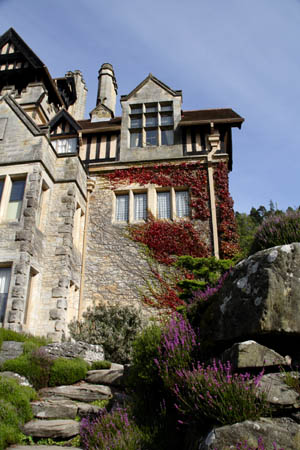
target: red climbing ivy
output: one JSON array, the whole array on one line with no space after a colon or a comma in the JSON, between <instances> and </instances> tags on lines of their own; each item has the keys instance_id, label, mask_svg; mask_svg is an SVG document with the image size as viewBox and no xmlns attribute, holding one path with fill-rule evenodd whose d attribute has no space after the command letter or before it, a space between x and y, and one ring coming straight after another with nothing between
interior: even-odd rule
<instances>
[{"instance_id":1,"label":"red climbing ivy","mask_svg":"<svg viewBox=\"0 0 300 450\"><path fill-rule=\"evenodd\" d=\"M157 261L164 264L169 265L173 263L175 256L188 255L196 257L206 257L210 255L206 246L203 242L199 233L191 222L181 221L180 222L158 221L150 217L148 221L144 224L130 226L129 231L131 238L146 245L152 252Z\"/></svg>"},{"instance_id":2,"label":"red climbing ivy","mask_svg":"<svg viewBox=\"0 0 300 450\"><path fill-rule=\"evenodd\" d=\"M163 187L188 187L190 191L190 205L192 213L191 219L206 220L210 217L207 168L199 161L191 163L171 164L159 164L149 167L142 166L125 169L119 169L105 175L109 180L113 190L123 185L136 183L142 186L152 184ZM184 221L172 222L165 220L155 220L151 215L146 223L128 226L129 235L132 239L145 245L150 250L150 254L159 263L170 265L174 262L176 256L187 255L195 257L209 257L209 251L192 221ZM216 189L218 224L221 258L231 258L238 250L238 238L233 210L233 203L228 191L228 172L226 163L219 163L214 170L214 177ZM148 286L148 294L142 295L145 303L160 308L174 309L185 302L179 298L180 289L177 284L179 280L189 276L178 272L172 279L154 266L150 267L155 283Z\"/></svg>"},{"instance_id":3,"label":"red climbing ivy","mask_svg":"<svg viewBox=\"0 0 300 450\"><path fill-rule=\"evenodd\" d=\"M233 208L233 201L229 193L228 178L228 171L227 166L224 162L220 162L214 170L214 178L216 193L217 205L218 225L220 248L220 257L224 259L232 258L236 254L239 252L238 236L236 223Z\"/></svg>"},{"instance_id":4,"label":"red climbing ivy","mask_svg":"<svg viewBox=\"0 0 300 450\"><path fill-rule=\"evenodd\" d=\"M209 197L207 185L207 170L203 167L203 163L199 162L192 162L194 163L168 164L154 165L149 168L142 166L116 170L114 172L106 174L112 184L113 188L119 187L122 184L128 184L137 183L141 185L153 184L164 187L189 187L191 196L190 203L192 210L192 219L207 220L210 216L210 212L208 206Z\"/></svg>"}]
</instances>

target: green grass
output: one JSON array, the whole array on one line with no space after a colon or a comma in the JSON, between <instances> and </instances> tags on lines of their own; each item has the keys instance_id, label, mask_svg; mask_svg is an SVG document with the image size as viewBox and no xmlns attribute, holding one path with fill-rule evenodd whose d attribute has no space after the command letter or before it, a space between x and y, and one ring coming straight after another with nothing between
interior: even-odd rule
<instances>
[{"instance_id":1,"label":"green grass","mask_svg":"<svg viewBox=\"0 0 300 450\"><path fill-rule=\"evenodd\" d=\"M0 328L0 348L1 350L3 340L4 341L9 341L22 342L26 343L25 346L35 345L37 347L43 346L49 344L50 340L44 337L39 337L28 334L15 332L15 331L3 328Z\"/></svg>"},{"instance_id":2,"label":"green grass","mask_svg":"<svg viewBox=\"0 0 300 450\"><path fill-rule=\"evenodd\" d=\"M30 404L31 401L37 398L37 395L34 389L28 387L20 386L16 380L0 376L0 450L4 450L8 445L19 442L22 438L22 434L20 428L24 423L32 419L33 415Z\"/></svg>"}]
</instances>

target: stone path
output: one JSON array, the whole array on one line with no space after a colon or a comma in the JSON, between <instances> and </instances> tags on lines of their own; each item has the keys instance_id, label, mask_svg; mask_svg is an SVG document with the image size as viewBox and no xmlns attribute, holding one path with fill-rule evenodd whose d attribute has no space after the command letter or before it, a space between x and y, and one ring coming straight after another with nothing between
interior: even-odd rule
<instances>
[{"instance_id":1,"label":"stone path","mask_svg":"<svg viewBox=\"0 0 300 450\"><path fill-rule=\"evenodd\" d=\"M33 413L35 418L25 424L22 430L24 434L36 438L69 439L79 434L80 422L74 419L77 417L82 417L99 412L101 408L89 403L98 400L110 400L114 397L118 398L118 392L112 386L122 387L123 383L124 366L113 364L111 369L92 371L87 372L86 382L85 380L70 386L60 386L52 388L44 388L39 391L40 399L31 403ZM58 446L30 446L31 450L57 450ZM23 445L15 445L8 448L11 450L26 450L30 448Z\"/></svg>"}]
</instances>

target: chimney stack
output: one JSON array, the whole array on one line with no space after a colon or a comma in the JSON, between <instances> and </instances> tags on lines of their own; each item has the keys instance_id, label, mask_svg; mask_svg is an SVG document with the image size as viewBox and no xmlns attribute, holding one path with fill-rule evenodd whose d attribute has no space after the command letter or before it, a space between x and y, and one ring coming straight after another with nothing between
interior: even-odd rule
<instances>
[{"instance_id":1,"label":"chimney stack","mask_svg":"<svg viewBox=\"0 0 300 450\"><path fill-rule=\"evenodd\" d=\"M112 112L112 116L114 116L115 112L116 101L117 89L118 88L114 72L113 66L108 63L103 63L99 71L98 80L98 87L97 100L96 107L100 104L104 105L107 108Z\"/></svg>"}]
</instances>

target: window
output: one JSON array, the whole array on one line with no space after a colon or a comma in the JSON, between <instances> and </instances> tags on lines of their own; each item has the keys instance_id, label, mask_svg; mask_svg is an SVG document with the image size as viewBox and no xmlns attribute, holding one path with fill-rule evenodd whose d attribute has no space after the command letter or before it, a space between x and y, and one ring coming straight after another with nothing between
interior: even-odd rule
<instances>
[{"instance_id":1,"label":"window","mask_svg":"<svg viewBox=\"0 0 300 450\"><path fill-rule=\"evenodd\" d=\"M157 215L158 219L170 219L171 217L171 200L170 193L171 192L168 191L164 192L158 192L157 195Z\"/></svg>"},{"instance_id":2,"label":"window","mask_svg":"<svg viewBox=\"0 0 300 450\"><path fill-rule=\"evenodd\" d=\"M9 202L8 204L6 218L11 221L18 220L20 219L22 207L24 193L25 185L25 180L12 180L12 184Z\"/></svg>"},{"instance_id":3,"label":"window","mask_svg":"<svg viewBox=\"0 0 300 450\"><path fill-rule=\"evenodd\" d=\"M157 190L155 186L152 185L148 187L147 192L135 192L135 190L130 190L126 193L117 193L115 199L115 206L113 216L113 221L130 223L140 221L146 221L148 216L148 209L152 215L158 219L164 219L175 220L181 218L188 218L190 215L190 198L188 190L176 190L172 187L167 190Z\"/></svg>"},{"instance_id":4,"label":"window","mask_svg":"<svg viewBox=\"0 0 300 450\"><path fill-rule=\"evenodd\" d=\"M129 222L145 220L147 219L147 211L148 207L147 200L147 192L141 192L135 193L132 190L128 193L124 194L116 194L115 221L118 222Z\"/></svg>"},{"instance_id":5,"label":"window","mask_svg":"<svg viewBox=\"0 0 300 450\"><path fill-rule=\"evenodd\" d=\"M120 222L120 221L124 222L128 222L129 218L129 194L126 194L122 195L117 195L116 198L116 221Z\"/></svg>"},{"instance_id":6,"label":"window","mask_svg":"<svg viewBox=\"0 0 300 450\"><path fill-rule=\"evenodd\" d=\"M176 202L176 216L179 217L188 217L189 215L189 195L188 191L177 191L175 192Z\"/></svg>"},{"instance_id":7,"label":"window","mask_svg":"<svg viewBox=\"0 0 300 450\"><path fill-rule=\"evenodd\" d=\"M130 106L130 148L152 146L169 145L173 145L174 141L174 135L173 106L172 102L162 102L158 103L149 103Z\"/></svg>"},{"instance_id":8,"label":"window","mask_svg":"<svg viewBox=\"0 0 300 450\"><path fill-rule=\"evenodd\" d=\"M138 194L134 194L134 220L138 221L139 220L146 220L147 218L147 194L145 193L136 193Z\"/></svg>"},{"instance_id":9,"label":"window","mask_svg":"<svg viewBox=\"0 0 300 450\"><path fill-rule=\"evenodd\" d=\"M0 206L0 217L5 220L12 221L19 221L21 216L24 195L25 185L26 181L25 178L14 178L7 175L5 178L0 180L0 197L1 201Z\"/></svg>"},{"instance_id":10,"label":"window","mask_svg":"<svg viewBox=\"0 0 300 450\"><path fill-rule=\"evenodd\" d=\"M11 274L11 268L9 267L1 267L0 270L0 322L3 322L5 314L7 301L9 287Z\"/></svg>"},{"instance_id":11,"label":"window","mask_svg":"<svg viewBox=\"0 0 300 450\"><path fill-rule=\"evenodd\" d=\"M137 147L141 147L142 145L142 133L140 132L131 132L130 135L130 147L132 148Z\"/></svg>"},{"instance_id":12,"label":"window","mask_svg":"<svg viewBox=\"0 0 300 450\"><path fill-rule=\"evenodd\" d=\"M57 152L57 153L61 154L66 153L76 153L77 149L77 138L69 138L67 139L59 139L52 141L52 143Z\"/></svg>"}]
</instances>

